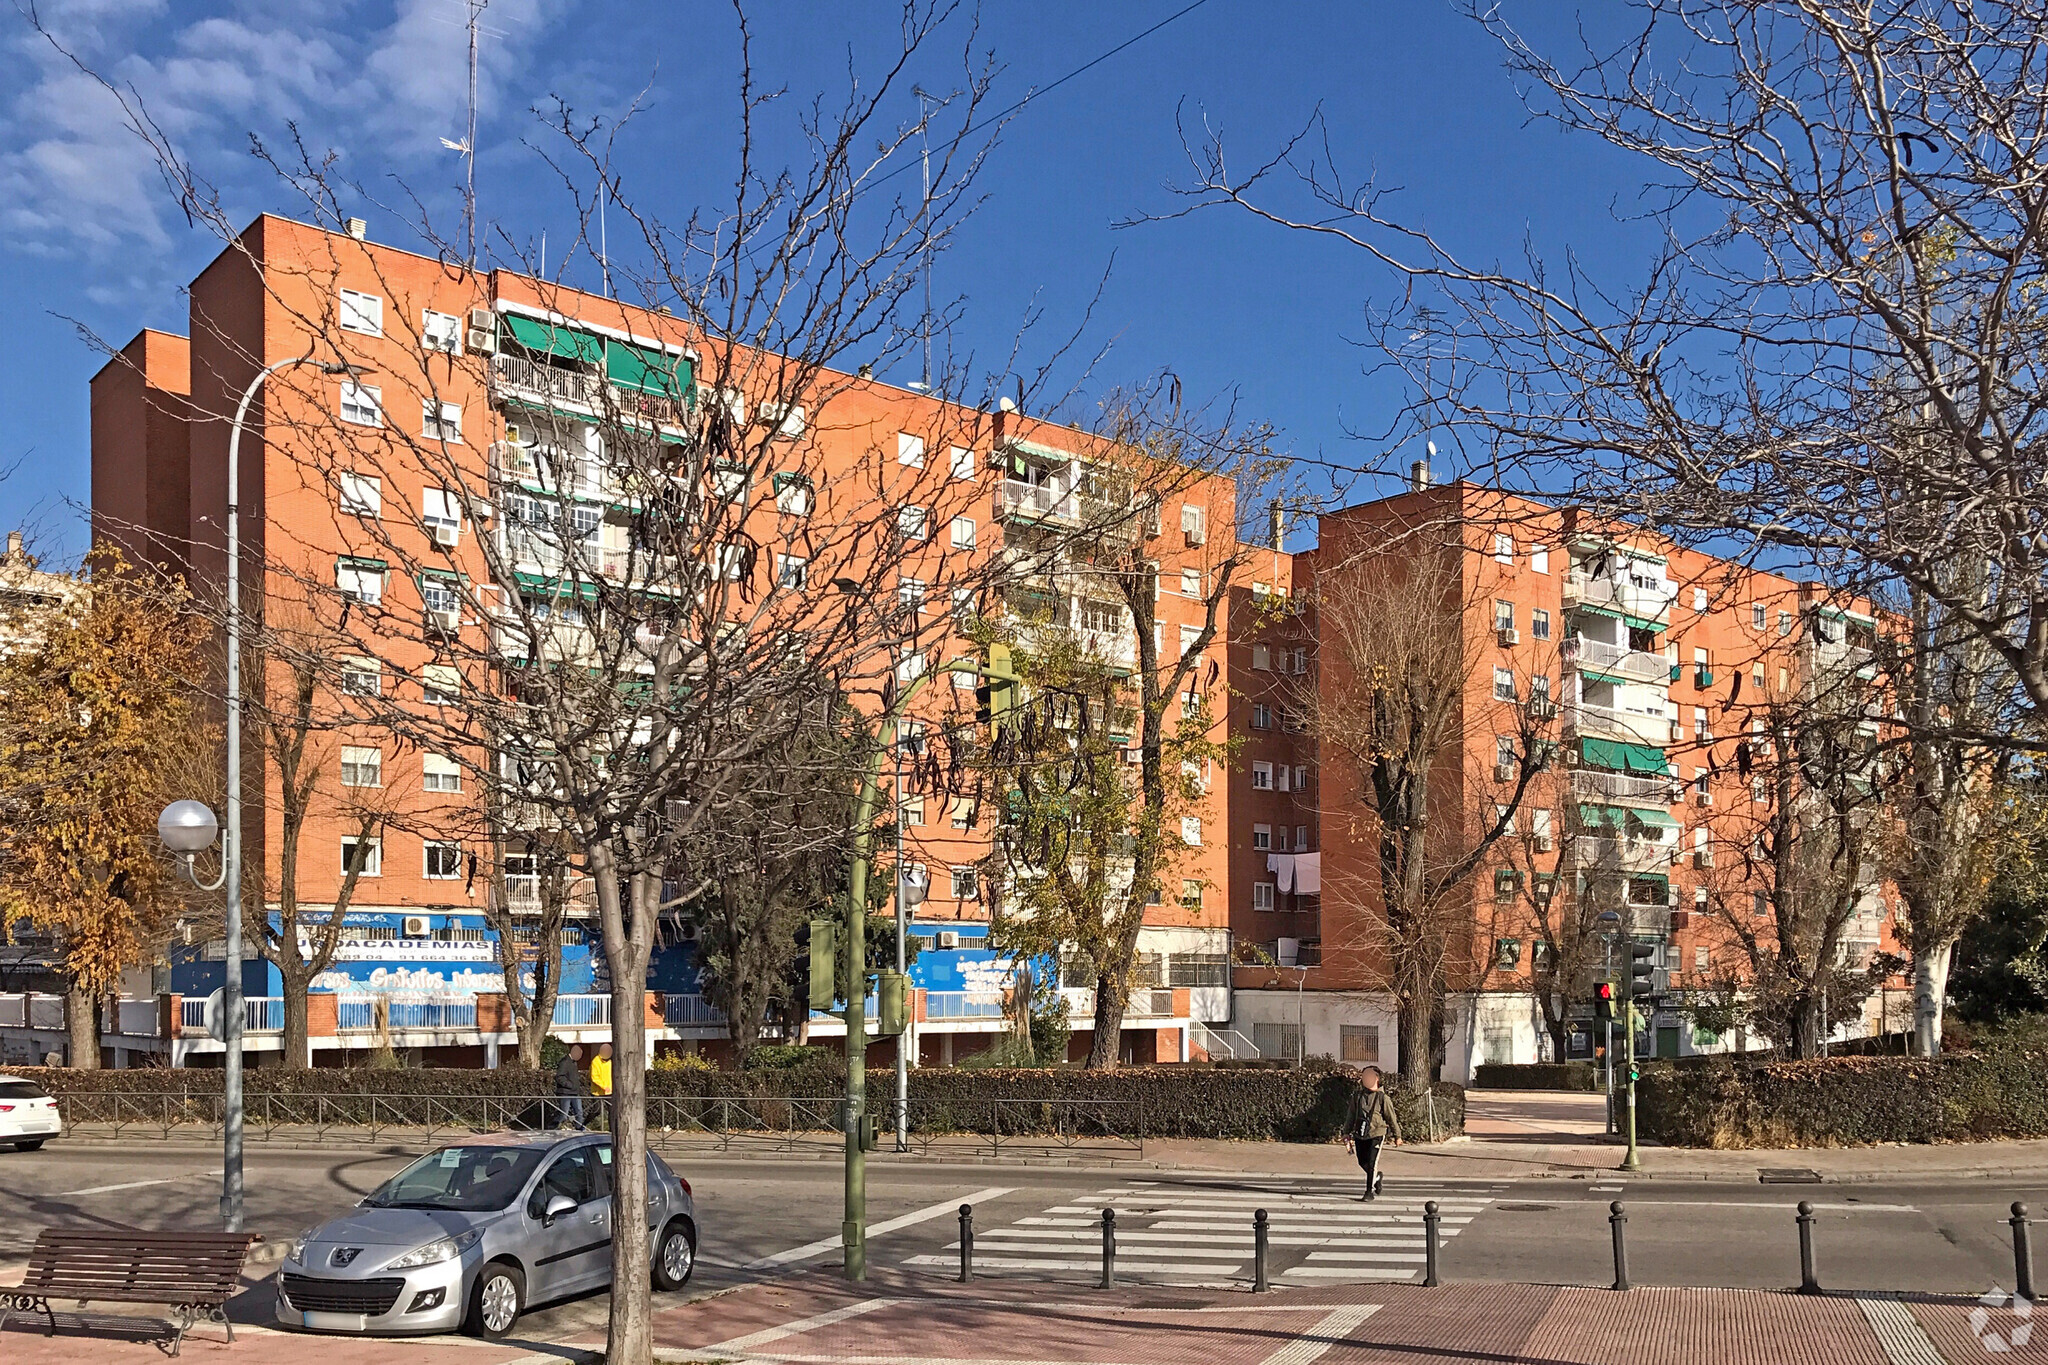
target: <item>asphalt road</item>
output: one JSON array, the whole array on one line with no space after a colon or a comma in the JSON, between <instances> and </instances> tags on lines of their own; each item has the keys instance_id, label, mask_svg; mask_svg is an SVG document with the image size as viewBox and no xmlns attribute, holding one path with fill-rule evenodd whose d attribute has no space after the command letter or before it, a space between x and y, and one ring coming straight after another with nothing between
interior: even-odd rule
<instances>
[{"instance_id":1,"label":"asphalt road","mask_svg":"<svg viewBox=\"0 0 2048 1365\"><path fill-rule=\"evenodd\" d=\"M1358 1204L1359 1181L1300 1179L1265 1181L1120 1169L876 1163L870 1169L871 1263L953 1273L958 1203L976 1202L977 1264L983 1273L1089 1283L1098 1272L1102 1207L1118 1210L1120 1273L1128 1278L1220 1283L1249 1276L1253 1209L1267 1207L1272 1217L1274 1280L1294 1284L1420 1277L1420 1201L1437 1199L1445 1217L1441 1270L1444 1279L1605 1285L1612 1279L1608 1201L1625 1200L1631 1275L1636 1284L1782 1288L1799 1283L1795 1204L1803 1197L1816 1203L1819 1275L1825 1287L1978 1294L2013 1282L2007 1207L2014 1198L2048 1208L2048 1185L1940 1184L1782 1187L1694 1182L1536 1179L1482 1183L1391 1182L1377 1204ZM1 1153L0 1267L18 1262L42 1225L207 1226L216 1217L218 1153L201 1147L149 1142L117 1147L54 1145L38 1153ZM840 1170L835 1162L754 1159L698 1162L681 1169L693 1187L705 1236L694 1291L839 1262ZM276 1241L342 1210L409 1159L406 1153L250 1151L247 1225ZM548 1337L602 1322L606 1299L597 1295L535 1313L526 1330ZM267 1321L271 1302L262 1291L238 1300L237 1317Z\"/></svg>"}]
</instances>

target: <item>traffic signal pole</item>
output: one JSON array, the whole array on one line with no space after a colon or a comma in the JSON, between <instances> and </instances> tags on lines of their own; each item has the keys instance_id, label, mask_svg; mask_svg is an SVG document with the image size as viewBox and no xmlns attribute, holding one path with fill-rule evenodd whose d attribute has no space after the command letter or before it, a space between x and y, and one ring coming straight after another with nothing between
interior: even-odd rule
<instances>
[{"instance_id":1,"label":"traffic signal pole","mask_svg":"<svg viewBox=\"0 0 2048 1365\"><path fill-rule=\"evenodd\" d=\"M1624 1059L1626 1067L1626 1126L1627 1148L1620 1170L1634 1171L1641 1168L1637 1142L1635 1030L1636 1012L1634 1000L1629 1000L1623 1022L1624 1044Z\"/></svg>"}]
</instances>

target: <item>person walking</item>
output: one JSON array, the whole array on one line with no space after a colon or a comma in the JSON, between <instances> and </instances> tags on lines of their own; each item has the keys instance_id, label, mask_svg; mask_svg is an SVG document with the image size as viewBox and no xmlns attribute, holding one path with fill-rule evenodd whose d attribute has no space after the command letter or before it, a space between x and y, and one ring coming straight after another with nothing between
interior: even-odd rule
<instances>
[{"instance_id":1,"label":"person walking","mask_svg":"<svg viewBox=\"0 0 2048 1365\"><path fill-rule=\"evenodd\" d=\"M1382 1086L1382 1076L1377 1068L1366 1068L1361 1079L1361 1089L1353 1096L1346 1122L1347 1143L1353 1150L1366 1177L1367 1188L1360 1200L1369 1201L1376 1199L1383 1181L1378 1164L1383 1145L1390 1140L1396 1147L1402 1144L1402 1134L1394 1103Z\"/></svg>"},{"instance_id":2,"label":"person walking","mask_svg":"<svg viewBox=\"0 0 2048 1365\"><path fill-rule=\"evenodd\" d=\"M584 1129L584 1096L586 1083L581 1064L583 1049L577 1045L572 1045L563 1053L555 1068L554 1090L563 1125Z\"/></svg>"},{"instance_id":3,"label":"person walking","mask_svg":"<svg viewBox=\"0 0 2048 1365\"><path fill-rule=\"evenodd\" d=\"M612 1091L613 1049L609 1042L600 1045L590 1067L590 1083L597 1111L598 1125L601 1131L610 1131L610 1098Z\"/></svg>"}]
</instances>

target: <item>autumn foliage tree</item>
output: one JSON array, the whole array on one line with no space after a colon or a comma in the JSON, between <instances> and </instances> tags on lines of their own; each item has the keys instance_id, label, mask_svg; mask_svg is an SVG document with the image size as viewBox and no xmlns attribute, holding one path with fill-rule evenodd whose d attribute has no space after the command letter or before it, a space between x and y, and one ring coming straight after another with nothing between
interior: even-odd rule
<instances>
[{"instance_id":1,"label":"autumn foliage tree","mask_svg":"<svg viewBox=\"0 0 2048 1365\"><path fill-rule=\"evenodd\" d=\"M114 552L101 550L88 559L80 592L68 610L47 615L39 644L0 659L0 693L7 713L0 723L0 797L8 825L0 881L11 915L22 913L53 938L71 984L67 1010L72 1065L97 1068L100 1052L96 1003L117 986L122 970L150 959L168 937L182 900L156 839L155 825L181 756L197 746L200 719L193 679L202 669L203 624L187 613L179 592L138 575Z\"/></svg>"}]
</instances>

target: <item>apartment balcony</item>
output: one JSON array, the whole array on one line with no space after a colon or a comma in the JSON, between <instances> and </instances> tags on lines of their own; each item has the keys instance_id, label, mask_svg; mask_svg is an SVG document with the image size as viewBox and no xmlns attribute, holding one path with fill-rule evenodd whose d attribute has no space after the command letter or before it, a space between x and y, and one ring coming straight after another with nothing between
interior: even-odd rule
<instances>
[{"instance_id":1,"label":"apartment balcony","mask_svg":"<svg viewBox=\"0 0 2048 1365\"><path fill-rule=\"evenodd\" d=\"M1668 776L1625 773L1580 768L1571 770L1571 786L1574 797L1580 801L1662 807L1667 807L1677 799L1679 785Z\"/></svg>"},{"instance_id":2,"label":"apartment balcony","mask_svg":"<svg viewBox=\"0 0 2048 1365\"><path fill-rule=\"evenodd\" d=\"M1678 589L1664 580L1636 576L1612 577L1573 573L1567 575L1562 586L1563 605L1568 610L1577 607L1601 608L1662 625L1666 623Z\"/></svg>"},{"instance_id":3,"label":"apartment balcony","mask_svg":"<svg viewBox=\"0 0 2048 1365\"><path fill-rule=\"evenodd\" d=\"M1573 839L1571 847L1580 868L1588 871L1647 872L1667 869L1677 845L1653 840L1634 840L1580 835Z\"/></svg>"},{"instance_id":4,"label":"apartment balcony","mask_svg":"<svg viewBox=\"0 0 2048 1365\"><path fill-rule=\"evenodd\" d=\"M1044 522L1068 526L1078 526L1081 519L1080 499L1074 491L1051 484L1033 484L1006 478L994 488L992 513L998 521Z\"/></svg>"},{"instance_id":5,"label":"apartment balcony","mask_svg":"<svg viewBox=\"0 0 2048 1365\"><path fill-rule=\"evenodd\" d=\"M925 1004L924 1018L929 1021L980 1020L999 1020L1004 1018L1004 996L999 992L929 991L924 994Z\"/></svg>"},{"instance_id":6,"label":"apartment balcony","mask_svg":"<svg viewBox=\"0 0 2048 1365\"><path fill-rule=\"evenodd\" d=\"M727 1017L700 994L663 994L663 1021L670 1028L697 1027L724 1027Z\"/></svg>"},{"instance_id":7,"label":"apartment balcony","mask_svg":"<svg viewBox=\"0 0 2048 1365\"><path fill-rule=\"evenodd\" d=\"M1574 636L1561 645L1560 654L1564 667L1633 683L1668 684L1670 664L1664 655Z\"/></svg>"},{"instance_id":8,"label":"apartment balcony","mask_svg":"<svg viewBox=\"0 0 2048 1365\"><path fill-rule=\"evenodd\" d=\"M1624 742L1660 747L1667 743L1671 734L1669 718L1661 714L1653 715L1580 702L1565 705L1564 719L1567 732L1620 740Z\"/></svg>"},{"instance_id":9,"label":"apartment balcony","mask_svg":"<svg viewBox=\"0 0 2048 1365\"><path fill-rule=\"evenodd\" d=\"M603 382L595 373L543 364L523 356L501 353L492 359L492 390L499 396L529 400L548 406L565 404L595 411L602 405L601 391Z\"/></svg>"}]
</instances>

